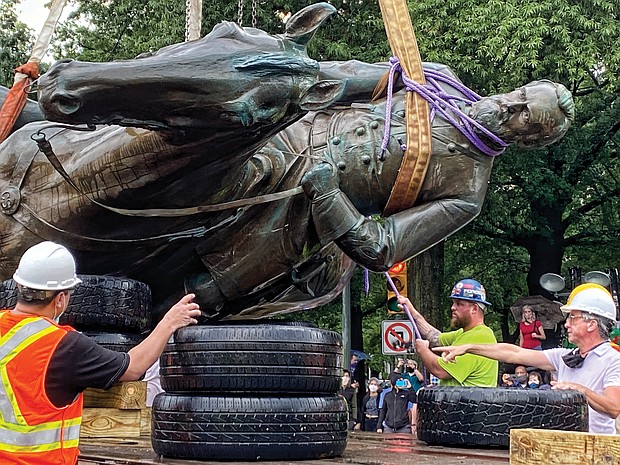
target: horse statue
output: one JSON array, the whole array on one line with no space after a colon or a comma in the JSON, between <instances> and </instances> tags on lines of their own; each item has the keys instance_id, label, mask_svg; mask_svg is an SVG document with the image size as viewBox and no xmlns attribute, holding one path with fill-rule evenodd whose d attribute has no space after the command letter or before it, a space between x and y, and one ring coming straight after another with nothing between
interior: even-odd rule
<instances>
[{"instance_id":1,"label":"horse statue","mask_svg":"<svg viewBox=\"0 0 620 465\"><path fill-rule=\"evenodd\" d=\"M48 120L24 125L0 146L0 278L10 278L24 249L44 239L65 244L76 256L79 273L127 276L150 285L156 315L186 292L194 292L207 319L256 318L315 307L336 298L350 278L357 263L377 272L422 252L471 221L480 212L493 161L446 117L435 115L432 122L432 154L416 203L380 222L369 216L383 213L403 159L405 91L371 102L371 95L389 66L352 61L316 64L305 56L304 43L333 8L318 3L290 18L285 36L271 36L257 30L223 22L202 40L168 47L148 56L112 63L58 62L39 81L39 103ZM564 86L541 80L507 94L483 98L464 109L506 141L536 146L553 142L564 134L572 118L572 101ZM447 66L425 63L425 70L450 77L439 85L441 91L463 100L463 86Z\"/></svg>"}]
</instances>

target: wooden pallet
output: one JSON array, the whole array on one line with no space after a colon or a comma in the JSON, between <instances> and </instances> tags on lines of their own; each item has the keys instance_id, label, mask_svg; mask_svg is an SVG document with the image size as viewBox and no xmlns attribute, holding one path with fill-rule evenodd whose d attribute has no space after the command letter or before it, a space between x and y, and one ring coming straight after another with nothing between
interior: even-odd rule
<instances>
[{"instance_id":1,"label":"wooden pallet","mask_svg":"<svg viewBox=\"0 0 620 465\"><path fill-rule=\"evenodd\" d=\"M123 438L145 436L149 436L151 431L151 409L146 407L146 389L147 383L142 381L116 383L110 390L95 389L89 388L84 393L84 407L80 438Z\"/></svg>"},{"instance_id":2,"label":"wooden pallet","mask_svg":"<svg viewBox=\"0 0 620 465\"><path fill-rule=\"evenodd\" d=\"M519 465L543 464L548 465L556 464L561 465L620 465L620 441L617 435L604 435L588 433L535 429L512 429L510 433L510 465Z\"/></svg>"}]
</instances>

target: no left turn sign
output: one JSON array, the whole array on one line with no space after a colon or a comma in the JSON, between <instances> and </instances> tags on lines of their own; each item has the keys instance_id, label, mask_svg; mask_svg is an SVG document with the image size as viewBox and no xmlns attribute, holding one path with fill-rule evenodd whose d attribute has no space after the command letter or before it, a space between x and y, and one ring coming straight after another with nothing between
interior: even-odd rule
<instances>
[{"instance_id":1,"label":"no left turn sign","mask_svg":"<svg viewBox=\"0 0 620 465\"><path fill-rule=\"evenodd\" d=\"M384 320L382 323L382 353L385 355L397 355L406 353L407 349L414 342L414 331L412 323L407 320L400 321L392 320Z\"/></svg>"}]
</instances>

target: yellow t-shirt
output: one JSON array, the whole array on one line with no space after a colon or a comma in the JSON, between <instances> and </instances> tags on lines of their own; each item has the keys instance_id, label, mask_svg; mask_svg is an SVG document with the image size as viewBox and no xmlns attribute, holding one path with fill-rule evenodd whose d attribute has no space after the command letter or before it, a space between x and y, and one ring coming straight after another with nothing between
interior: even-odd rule
<instances>
[{"instance_id":1,"label":"yellow t-shirt","mask_svg":"<svg viewBox=\"0 0 620 465\"><path fill-rule=\"evenodd\" d=\"M470 354L464 354L456 358L456 363L446 363L439 356L439 365L452 376L452 379L440 380L440 385L445 386L465 386L488 387L496 387L498 380L498 362L481 356ZM468 331L461 329L454 331L440 334L439 341L442 346L470 344L488 344L497 342L495 337L491 329L485 325L478 325Z\"/></svg>"}]
</instances>

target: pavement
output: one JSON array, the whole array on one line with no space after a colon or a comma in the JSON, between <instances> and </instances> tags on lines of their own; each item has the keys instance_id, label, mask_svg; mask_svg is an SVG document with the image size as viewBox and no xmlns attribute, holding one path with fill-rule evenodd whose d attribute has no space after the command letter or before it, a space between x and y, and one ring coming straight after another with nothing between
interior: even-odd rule
<instances>
[{"instance_id":1,"label":"pavement","mask_svg":"<svg viewBox=\"0 0 620 465\"><path fill-rule=\"evenodd\" d=\"M349 434L346 450L342 457L328 459L295 461L271 461L269 465L337 465L341 464L378 465L504 465L509 463L509 450L495 448L485 449L430 446L411 435L398 434L365 433L356 431ZM82 439L80 443L81 455L77 465L203 465L220 463L222 462L189 460L160 457L151 449L149 437L126 439ZM229 465L255 464L258 462L225 462Z\"/></svg>"}]
</instances>

